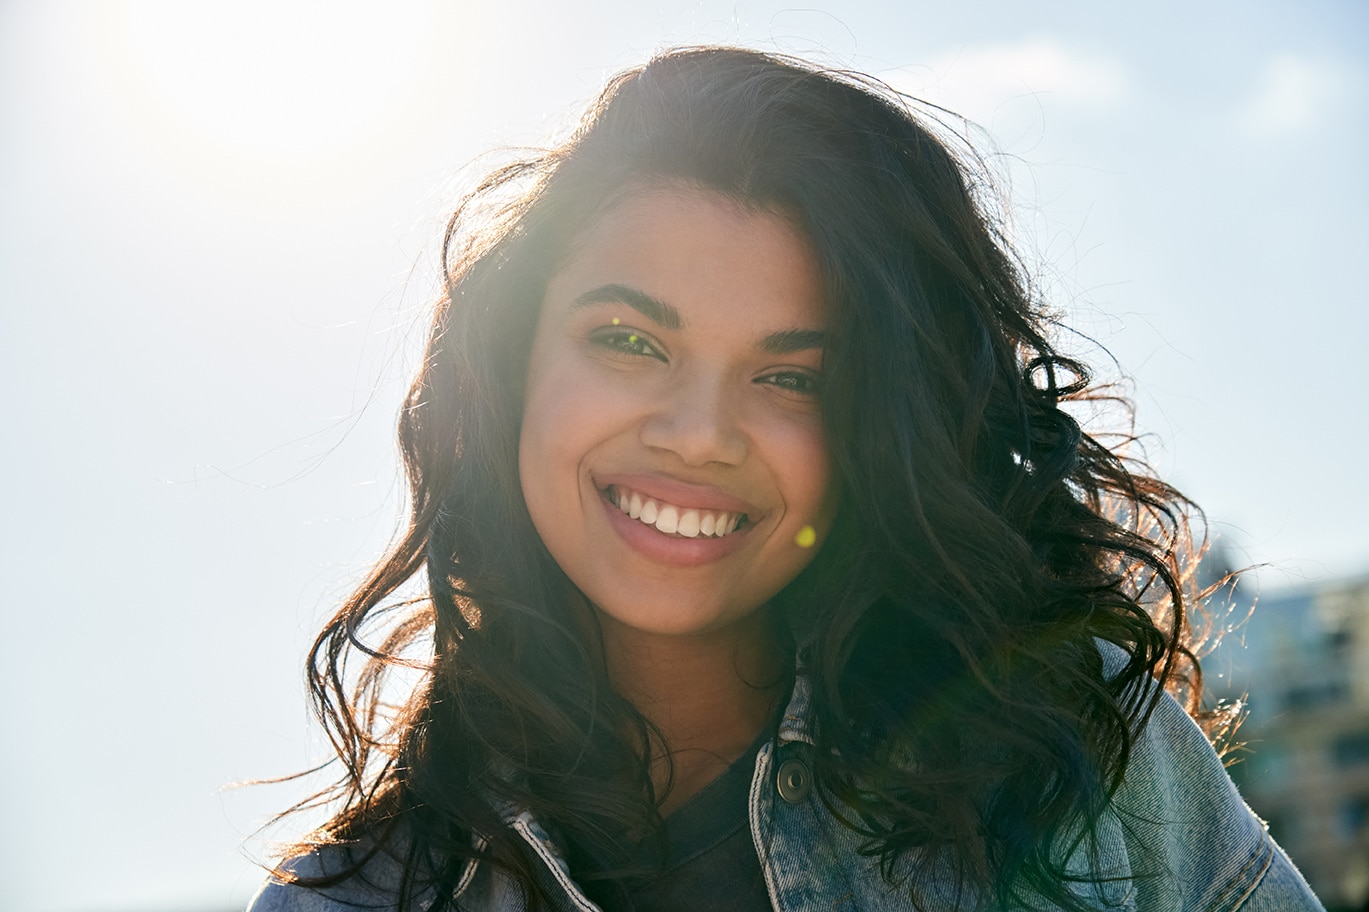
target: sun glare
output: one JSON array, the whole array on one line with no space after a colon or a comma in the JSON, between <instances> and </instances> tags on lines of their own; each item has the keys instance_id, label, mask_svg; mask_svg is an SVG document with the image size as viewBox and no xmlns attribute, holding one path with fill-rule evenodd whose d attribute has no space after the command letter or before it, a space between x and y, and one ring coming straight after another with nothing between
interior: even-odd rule
<instances>
[{"instance_id":1,"label":"sun glare","mask_svg":"<svg viewBox=\"0 0 1369 912\"><path fill-rule=\"evenodd\" d=\"M176 158L206 158L233 168L268 167L273 170L328 167L381 141L417 95L441 29L434 28L435 2L377 6L251 2L212 5L169 3L104 5L100 38L112 91L139 122L144 139Z\"/></svg>"}]
</instances>

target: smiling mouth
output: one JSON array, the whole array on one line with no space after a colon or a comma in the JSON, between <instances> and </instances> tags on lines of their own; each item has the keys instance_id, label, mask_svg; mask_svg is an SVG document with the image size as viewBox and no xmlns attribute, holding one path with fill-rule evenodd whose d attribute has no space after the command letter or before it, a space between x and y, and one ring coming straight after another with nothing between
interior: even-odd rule
<instances>
[{"instance_id":1,"label":"smiling mouth","mask_svg":"<svg viewBox=\"0 0 1369 912\"><path fill-rule=\"evenodd\" d=\"M719 538L732 534L745 527L748 521L746 513L707 510L682 507L659 500L618 485L610 485L601 491L606 500L626 515L665 534L686 538Z\"/></svg>"}]
</instances>

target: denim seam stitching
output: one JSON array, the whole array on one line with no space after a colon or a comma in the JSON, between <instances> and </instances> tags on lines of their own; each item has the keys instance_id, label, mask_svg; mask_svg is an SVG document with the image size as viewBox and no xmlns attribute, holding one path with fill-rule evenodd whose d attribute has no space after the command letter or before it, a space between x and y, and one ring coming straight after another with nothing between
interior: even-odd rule
<instances>
[{"instance_id":1,"label":"denim seam stitching","mask_svg":"<svg viewBox=\"0 0 1369 912\"><path fill-rule=\"evenodd\" d=\"M1261 833L1261 840L1255 851L1243 866L1231 879L1209 906L1210 912L1225 909L1236 912L1254 892L1271 866L1273 859L1273 847L1267 833ZM1258 864L1259 869L1257 873L1247 879L1248 872ZM1225 905L1238 890L1240 894L1230 906Z\"/></svg>"},{"instance_id":2,"label":"denim seam stitching","mask_svg":"<svg viewBox=\"0 0 1369 912\"><path fill-rule=\"evenodd\" d=\"M538 837L532 833L526 820L520 818L513 823L515 828L546 865L552 875L574 905L583 912L600 912L599 908L584 897L557 860Z\"/></svg>"}]
</instances>

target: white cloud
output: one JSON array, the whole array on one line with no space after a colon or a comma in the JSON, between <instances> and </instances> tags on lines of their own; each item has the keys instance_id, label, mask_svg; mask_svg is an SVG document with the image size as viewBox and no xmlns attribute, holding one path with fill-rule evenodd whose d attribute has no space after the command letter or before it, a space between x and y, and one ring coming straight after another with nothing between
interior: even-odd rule
<instances>
[{"instance_id":1,"label":"white cloud","mask_svg":"<svg viewBox=\"0 0 1369 912\"><path fill-rule=\"evenodd\" d=\"M1017 42L967 45L935 55L926 64L882 74L886 82L900 90L942 106L982 124L993 122L1004 107L1025 99L1034 105L1048 99L1054 104L1109 106L1124 99L1128 81L1124 68L1115 60L1066 46L1051 36L1035 36Z\"/></svg>"},{"instance_id":2,"label":"white cloud","mask_svg":"<svg viewBox=\"0 0 1369 912\"><path fill-rule=\"evenodd\" d=\"M1239 112L1239 124L1243 133L1251 138L1263 138L1292 133L1308 128L1332 112L1346 93L1351 75L1334 62L1316 60L1287 53L1276 56L1267 62L1253 91Z\"/></svg>"}]
</instances>

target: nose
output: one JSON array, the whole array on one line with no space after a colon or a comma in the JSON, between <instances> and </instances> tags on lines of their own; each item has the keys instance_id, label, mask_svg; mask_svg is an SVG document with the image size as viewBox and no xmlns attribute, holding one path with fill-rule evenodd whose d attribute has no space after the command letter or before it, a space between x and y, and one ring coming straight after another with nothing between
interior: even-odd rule
<instances>
[{"instance_id":1,"label":"nose","mask_svg":"<svg viewBox=\"0 0 1369 912\"><path fill-rule=\"evenodd\" d=\"M641 439L648 447L672 452L688 465L701 466L713 463L736 465L744 461L748 450L748 444L735 391L719 377L697 376L679 379L664 395L642 424Z\"/></svg>"}]
</instances>

